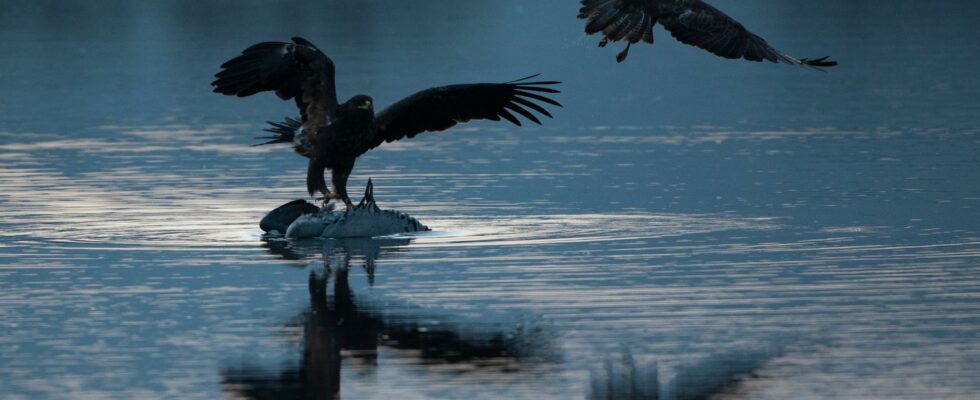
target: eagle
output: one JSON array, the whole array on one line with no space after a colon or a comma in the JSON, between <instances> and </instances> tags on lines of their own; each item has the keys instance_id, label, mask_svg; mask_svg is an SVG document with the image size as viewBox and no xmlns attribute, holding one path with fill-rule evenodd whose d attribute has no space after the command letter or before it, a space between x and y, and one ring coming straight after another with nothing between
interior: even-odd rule
<instances>
[{"instance_id":1,"label":"eagle","mask_svg":"<svg viewBox=\"0 0 980 400\"><path fill-rule=\"evenodd\" d=\"M819 68L837 66L837 62L826 57L814 59L797 59L773 47L763 38L749 31L740 23L714 7L700 0L582 0L578 18L588 20L584 31L589 35L601 32L603 36L598 45L603 48L610 42L625 40L628 44L617 56L617 61L622 63L627 57L631 45L641 41L652 44L654 40L652 29L658 22L677 40L683 43L701 48L724 58L781 63Z\"/></svg>"},{"instance_id":2,"label":"eagle","mask_svg":"<svg viewBox=\"0 0 980 400\"><path fill-rule=\"evenodd\" d=\"M292 143L295 152L308 159L306 186L311 196L320 193L325 202L336 199L344 202L349 210L353 205L348 195L346 184L358 157L381 144L415 136L424 132L444 131L460 123L477 120L507 121L518 126L522 125L519 115L539 125L541 121L535 113L551 118L552 116L542 105L562 106L546 95L560 92L552 87L561 82L533 80L537 75L509 82L463 84L435 87L415 93L375 113L373 98L359 93L343 103L338 102L335 81L335 65L329 57L306 39L294 36L290 42L263 42L248 47L238 56L222 64L212 83L213 91L220 94L244 97L270 90L283 100L294 100L299 110L299 120L288 118L283 122L270 122L271 140L261 144ZM324 176L327 169L331 171L332 191L327 188Z\"/></svg>"}]
</instances>

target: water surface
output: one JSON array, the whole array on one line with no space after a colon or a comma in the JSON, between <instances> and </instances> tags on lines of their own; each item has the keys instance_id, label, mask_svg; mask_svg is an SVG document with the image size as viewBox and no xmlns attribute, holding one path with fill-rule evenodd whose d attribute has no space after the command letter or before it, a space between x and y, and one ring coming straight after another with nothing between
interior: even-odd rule
<instances>
[{"instance_id":1,"label":"water surface","mask_svg":"<svg viewBox=\"0 0 980 400\"><path fill-rule=\"evenodd\" d=\"M827 73L717 59L672 42L659 29L657 46L634 48L627 64L615 65L613 49L598 49L575 19L576 2L363 2L204 4L181 1L147 4L121 2L0 4L1 51L0 150L0 389L3 398L392 398L972 398L980 365L980 132L975 21L980 7L965 0L932 5L900 0L883 7L840 0L813 5L752 0L722 6L779 47L799 56L834 55L843 65ZM364 92L385 105L426 86L469 81L504 81L536 73L565 82L559 100L566 106L540 128L484 123L383 146L360 159L352 177L352 193L373 177L380 205L408 212L434 229L431 234L370 240L296 241L262 237L257 222L266 211L304 194L304 161L282 147L250 147L264 120L295 114L294 107L269 95L241 100L211 94L208 85L219 64L253 42L303 34L335 58L341 98Z\"/></svg>"}]
</instances>

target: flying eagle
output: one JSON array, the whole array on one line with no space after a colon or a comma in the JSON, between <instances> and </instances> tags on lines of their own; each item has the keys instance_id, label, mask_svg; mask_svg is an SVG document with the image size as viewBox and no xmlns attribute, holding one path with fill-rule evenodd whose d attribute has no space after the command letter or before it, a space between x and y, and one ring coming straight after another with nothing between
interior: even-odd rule
<instances>
[{"instance_id":1,"label":"flying eagle","mask_svg":"<svg viewBox=\"0 0 980 400\"><path fill-rule=\"evenodd\" d=\"M506 83L486 83L451 85L424 90L399 101L375 114L372 97L357 94L345 103L338 103L335 87L335 67L333 61L310 42L295 36L291 42L262 42L247 48L238 56L224 63L212 84L215 93L244 97L265 91L272 91L283 100L294 99L300 111L300 121L287 119L285 123L273 123L269 131L275 134L268 143L292 143L295 151L308 159L307 188L311 196L318 192L324 195L323 200L340 199L350 208L352 204L347 192L346 184L357 157L383 143L413 137L420 133L446 130L460 123L483 119L497 121L504 119L520 127L519 115L537 124L542 123L532 111L551 118L550 113L537 102L560 107L559 103L544 94L560 92L550 87L561 82L531 80L534 76ZM324 169L332 170L333 194L327 187L324 177Z\"/></svg>"},{"instance_id":2,"label":"flying eagle","mask_svg":"<svg viewBox=\"0 0 980 400\"><path fill-rule=\"evenodd\" d=\"M654 40L652 29L658 22L679 42L698 47L725 58L758 61L767 60L776 63L808 66L817 68L837 66L837 62L826 57L815 59L798 59L790 56L769 45L766 40L750 32L741 24L719 10L701 0L581 0L582 5L578 18L587 20L585 31L589 35L601 32L603 37L598 46L603 47L611 41L627 40L627 47L617 55L617 62L626 60L631 45L641 41L652 44Z\"/></svg>"}]
</instances>

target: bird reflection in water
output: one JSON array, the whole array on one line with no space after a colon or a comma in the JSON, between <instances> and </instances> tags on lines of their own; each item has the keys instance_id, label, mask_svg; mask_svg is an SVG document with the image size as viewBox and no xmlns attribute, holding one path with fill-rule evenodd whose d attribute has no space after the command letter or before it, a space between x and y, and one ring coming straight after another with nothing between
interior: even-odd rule
<instances>
[{"instance_id":1,"label":"bird reflection in water","mask_svg":"<svg viewBox=\"0 0 980 400\"><path fill-rule=\"evenodd\" d=\"M683 363L666 368L670 373L662 375L661 366L656 361L646 362L638 361L629 350L625 350L617 357L611 357L606 360L602 368L592 370L590 374L590 389L587 399L592 400L699 400L737 398L752 398L744 392L751 382L766 379L761 372L767 363L778 357L779 353L771 350L739 351L714 354L692 364Z\"/></svg>"},{"instance_id":2,"label":"bird reflection in water","mask_svg":"<svg viewBox=\"0 0 980 400\"><path fill-rule=\"evenodd\" d=\"M309 272L310 307L296 318L303 327L303 351L299 365L285 367L278 370L248 366L222 370L222 388L232 398L263 399L340 399L342 370L346 362L364 366L373 374L378 367L377 356L380 347L411 351L395 352L399 357L412 358L403 361L417 365L457 365L456 373L474 370L504 374L520 371L527 365L544 363L549 359L546 341L538 330L518 327L508 330L482 326L462 326L448 322L419 317L401 307L384 310L377 305L359 301L349 283L349 274L353 260L362 259L367 278L372 286L376 259L397 251L410 241L406 239L349 239L301 242L266 240L263 247L287 260L304 261L321 252L325 261L323 270Z\"/></svg>"}]
</instances>

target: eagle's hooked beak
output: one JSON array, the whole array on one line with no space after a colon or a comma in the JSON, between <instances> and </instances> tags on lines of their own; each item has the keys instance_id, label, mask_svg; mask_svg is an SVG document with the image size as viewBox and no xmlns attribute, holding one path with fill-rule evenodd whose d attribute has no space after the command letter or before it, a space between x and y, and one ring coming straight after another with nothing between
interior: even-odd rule
<instances>
[{"instance_id":1,"label":"eagle's hooked beak","mask_svg":"<svg viewBox=\"0 0 980 400\"><path fill-rule=\"evenodd\" d=\"M370 101L367 101L363 102L356 107L359 109L370 109L372 106L372 102Z\"/></svg>"}]
</instances>

